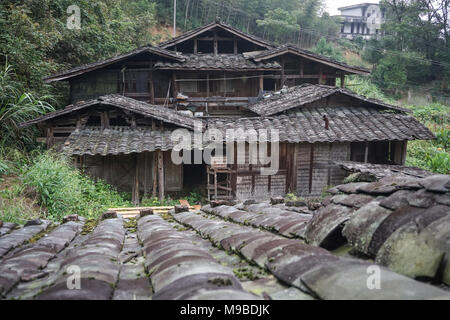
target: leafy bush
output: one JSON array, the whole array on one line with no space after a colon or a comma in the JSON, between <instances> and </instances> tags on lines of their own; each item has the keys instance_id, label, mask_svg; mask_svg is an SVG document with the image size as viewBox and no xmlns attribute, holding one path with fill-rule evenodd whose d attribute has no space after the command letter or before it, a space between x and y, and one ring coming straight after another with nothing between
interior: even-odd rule
<instances>
[{"instance_id":1,"label":"leafy bush","mask_svg":"<svg viewBox=\"0 0 450 320\"><path fill-rule=\"evenodd\" d=\"M320 38L316 45L313 49L314 52L325 56L335 60L338 61L343 61L342 53L339 48L338 48L331 43L327 41L323 36L322 38Z\"/></svg>"},{"instance_id":2,"label":"leafy bush","mask_svg":"<svg viewBox=\"0 0 450 320\"><path fill-rule=\"evenodd\" d=\"M21 178L25 186L32 188L37 192L39 204L47 210L47 218L57 221L67 214L78 214L89 218L96 217L109 207L128 205L115 190L101 181L95 182L82 174L70 165L67 158L47 152L37 156L23 171Z\"/></svg>"}]
</instances>

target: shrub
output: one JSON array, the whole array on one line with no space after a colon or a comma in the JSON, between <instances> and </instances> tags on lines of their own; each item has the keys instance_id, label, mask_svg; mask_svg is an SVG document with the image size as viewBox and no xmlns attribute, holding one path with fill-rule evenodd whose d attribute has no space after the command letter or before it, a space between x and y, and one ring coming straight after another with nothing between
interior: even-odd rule
<instances>
[{"instance_id":1,"label":"shrub","mask_svg":"<svg viewBox=\"0 0 450 320\"><path fill-rule=\"evenodd\" d=\"M115 190L101 181L95 182L82 174L70 165L67 158L62 156L58 156L50 152L46 152L37 156L23 171L21 178L26 187L30 187L35 189L38 195L38 203L47 210L47 218L56 221L60 220L64 215L71 214L78 214L89 218L96 217L109 207L113 207L124 205L128 205Z\"/></svg>"}]
</instances>

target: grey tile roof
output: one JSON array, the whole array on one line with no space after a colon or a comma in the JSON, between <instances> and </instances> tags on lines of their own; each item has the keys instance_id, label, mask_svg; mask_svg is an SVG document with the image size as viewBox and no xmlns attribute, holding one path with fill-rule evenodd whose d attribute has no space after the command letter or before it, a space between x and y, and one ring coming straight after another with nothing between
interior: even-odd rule
<instances>
[{"instance_id":1,"label":"grey tile roof","mask_svg":"<svg viewBox=\"0 0 450 320\"><path fill-rule=\"evenodd\" d=\"M107 129L102 129L98 127L89 127L72 132L64 144L62 150L66 155L103 155L101 156L136 153L139 153L147 151L152 152L156 150L168 151L174 149L175 144L171 138L172 131L152 131L151 128L141 128L131 129L128 127L114 127ZM183 148L190 149L190 145L184 145Z\"/></svg>"},{"instance_id":2,"label":"grey tile roof","mask_svg":"<svg viewBox=\"0 0 450 320\"><path fill-rule=\"evenodd\" d=\"M414 168L392 166L391 170L386 166L368 165L366 170L377 176L381 169L390 172L380 179L372 182L355 182L334 187L335 195L324 200L324 206L314 214L306 234L308 243L318 243L333 232L338 233L347 239L354 252L373 259L375 263L387 267L396 272L412 278L426 278L450 285L450 237L450 175L425 174ZM335 220L335 212L346 212L344 219L339 222ZM361 206L353 205L359 200L364 200L365 204ZM321 237L317 237L319 229L323 231Z\"/></svg>"},{"instance_id":3,"label":"grey tile roof","mask_svg":"<svg viewBox=\"0 0 450 320\"><path fill-rule=\"evenodd\" d=\"M264 116L274 115L293 108L302 106L325 98L335 94L342 94L373 105L376 106L403 112L411 112L410 110L385 103L379 100L365 97L346 89L332 86L321 85L305 83L301 85L288 88L286 93L275 95L270 98L265 99L249 105L248 108L259 115Z\"/></svg>"},{"instance_id":4,"label":"grey tile roof","mask_svg":"<svg viewBox=\"0 0 450 320\"><path fill-rule=\"evenodd\" d=\"M347 64L315 53L304 49L301 49L291 44L286 44L281 46L267 50L262 51L250 57L256 62L263 61L284 54L289 53L297 55L307 59L316 61L327 65L334 68L344 71L348 73L361 74L369 74L370 70L366 68L357 66L352 66Z\"/></svg>"},{"instance_id":5,"label":"grey tile roof","mask_svg":"<svg viewBox=\"0 0 450 320\"><path fill-rule=\"evenodd\" d=\"M225 135L227 129L242 129L247 131L253 129L257 131L261 129L276 129L279 133L279 141L292 143L307 142L311 143L320 142L378 141L389 140L435 139L434 135L423 125L411 116L400 114L382 112L374 109L362 107L349 107L329 108L305 108L294 114L263 117L233 119L217 118L208 119L208 128L214 127L220 130ZM329 129L325 129L324 115L329 119Z\"/></svg>"},{"instance_id":6,"label":"grey tile roof","mask_svg":"<svg viewBox=\"0 0 450 320\"><path fill-rule=\"evenodd\" d=\"M166 62L160 61L155 63L155 68L163 70L169 69L170 70L222 70L233 71L256 70L280 70L281 66L276 62L254 62L245 58L242 54L220 54L216 55L212 54L185 54L182 56L186 59L181 62Z\"/></svg>"},{"instance_id":7,"label":"grey tile roof","mask_svg":"<svg viewBox=\"0 0 450 320\"><path fill-rule=\"evenodd\" d=\"M345 170L355 173L356 172L366 174L373 177L375 179L380 179L385 177L394 175L398 176L413 177L423 178L432 175L432 173L428 171L419 168L399 165L389 165L375 164L347 161L334 162Z\"/></svg>"},{"instance_id":8,"label":"grey tile roof","mask_svg":"<svg viewBox=\"0 0 450 320\"><path fill-rule=\"evenodd\" d=\"M64 109L54 111L40 117L20 124L21 127L25 127L30 125L39 123L77 111L94 106L111 106L126 110L148 117L163 121L163 122L190 129L194 129L194 123L195 119L169 108L165 108L161 106L148 104L148 103L119 95L114 94L112 95L107 95L99 97L99 98L86 101L82 101L75 104L66 106ZM198 118L197 121L201 121Z\"/></svg>"},{"instance_id":9,"label":"grey tile roof","mask_svg":"<svg viewBox=\"0 0 450 320\"><path fill-rule=\"evenodd\" d=\"M157 55L166 58L172 59L176 61L183 61L183 58L181 54L161 48L147 45L124 54L119 55L103 60L99 61L78 66L69 70L51 75L51 76L44 78L44 81L48 83L56 81L64 80L76 76L80 75L86 72L92 71L96 69L101 68L120 61L138 54L144 53L148 53Z\"/></svg>"}]
</instances>

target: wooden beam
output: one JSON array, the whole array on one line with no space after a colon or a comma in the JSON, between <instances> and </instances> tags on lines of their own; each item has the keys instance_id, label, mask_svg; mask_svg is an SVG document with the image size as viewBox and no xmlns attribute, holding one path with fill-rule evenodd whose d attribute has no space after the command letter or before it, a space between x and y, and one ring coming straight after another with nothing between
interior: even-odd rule
<instances>
[{"instance_id":1,"label":"wooden beam","mask_svg":"<svg viewBox=\"0 0 450 320\"><path fill-rule=\"evenodd\" d=\"M163 153L161 150L157 150L158 168L158 198L160 202L162 202L164 198L165 194L164 189L165 180L164 182L164 162Z\"/></svg>"}]
</instances>

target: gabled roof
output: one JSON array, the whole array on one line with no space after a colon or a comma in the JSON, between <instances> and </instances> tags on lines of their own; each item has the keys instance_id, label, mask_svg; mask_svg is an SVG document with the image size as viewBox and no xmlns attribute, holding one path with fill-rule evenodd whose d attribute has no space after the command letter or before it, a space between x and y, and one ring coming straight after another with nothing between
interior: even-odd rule
<instances>
[{"instance_id":1,"label":"gabled roof","mask_svg":"<svg viewBox=\"0 0 450 320\"><path fill-rule=\"evenodd\" d=\"M240 71L251 70L255 71L274 70L280 70L281 66L276 62L254 62L245 58L242 54L220 54L216 55L212 54L184 54L185 61L181 62L164 62L160 61L155 63L155 69L168 70L211 70L234 71Z\"/></svg>"},{"instance_id":2,"label":"gabled roof","mask_svg":"<svg viewBox=\"0 0 450 320\"><path fill-rule=\"evenodd\" d=\"M215 28L220 28L233 34L236 36L260 46L264 47L268 49L273 48L273 44L270 43L260 38L243 32L231 26L219 21L216 21L184 33L179 36L167 41L160 43L159 47L163 48L167 48L173 46L190 39L200 34Z\"/></svg>"},{"instance_id":3,"label":"gabled roof","mask_svg":"<svg viewBox=\"0 0 450 320\"><path fill-rule=\"evenodd\" d=\"M53 119L74 112L94 106L110 106L115 107L148 117L156 119L170 124L189 129L194 129L194 121L201 121L201 120L188 116L187 116L172 109L156 105L152 105L141 101L119 95L107 95L99 97L100 98L80 102L72 105L68 105L66 108L52 112L32 120L21 123L19 127L24 127Z\"/></svg>"},{"instance_id":4,"label":"gabled roof","mask_svg":"<svg viewBox=\"0 0 450 320\"><path fill-rule=\"evenodd\" d=\"M105 67L136 55L143 53L147 53L154 54L159 56L177 61L183 61L184 59L181 54L176 53L172 51L166 50L161 48L148 45L139 48L127 53L115 56L111 58L92 63L82 65L66 71L54 74L43 79L46 83L50 83L56 81L64 80L70 78L101 68Z\"/></svg>"},{"instance_id":5,"label":"gabled roof","mask_svg":"<svg viewBox=\"0 0 450 320\"><path fill-rule=\"evenodd\" d=\"M411 116L395 113L388 113L368 107L341 107L337 108L329 107L305 107L292 114L285 114L266 117L259 117L232 119L217 118L207 119L208 129L215 128L221 131L225 138L227 129L240 129L244 132L257 131L261 129L268 131L270 141L271 129L277 130L279 137L279 142L295 143L342 142L389 141L395 140L399 141L421 139L421 140L434 139L434 135L423 125ZM236 137L241 141L248 141L248 137L244 136ZM328 119L328 129L326 128L324 117Z\"/></svg>"},{"instance_id":6,"label":"gabled roof","mask_svg":"<svg viewBox=\"0 0 450 320\"><path fill-rule=\"evenodd\" d=\"M284 54L289 53L299 56L303 58L315 61L321 63L348 73L365 75L370 73L370 70L363 67L356 66L352 66L345 63L334 60L307 50L301 49L291 44L287 44L268 50L262 51L253 56L250 56L255 62L259 62L264 60L273 58Z\"/></svg>"},{"instance_id":7,"label":"gabled roof","mask_svg":"<svg viewBox=\"0 0 450 320\"><path fill-rule=\"evenodd\" d=\"M293 108L299 107L322 99L335 94L342 94L376 106L401 112L411 112L410 110L385 103L379 100L365 97L346 89L331 86L310 84L306 83L301 85L289 88L288 88L286 93L279 94L267 99L262 100L248 106L249 109L259 115L264 116L268 116L283 112Z\"/></svg>"}]
</instances>

